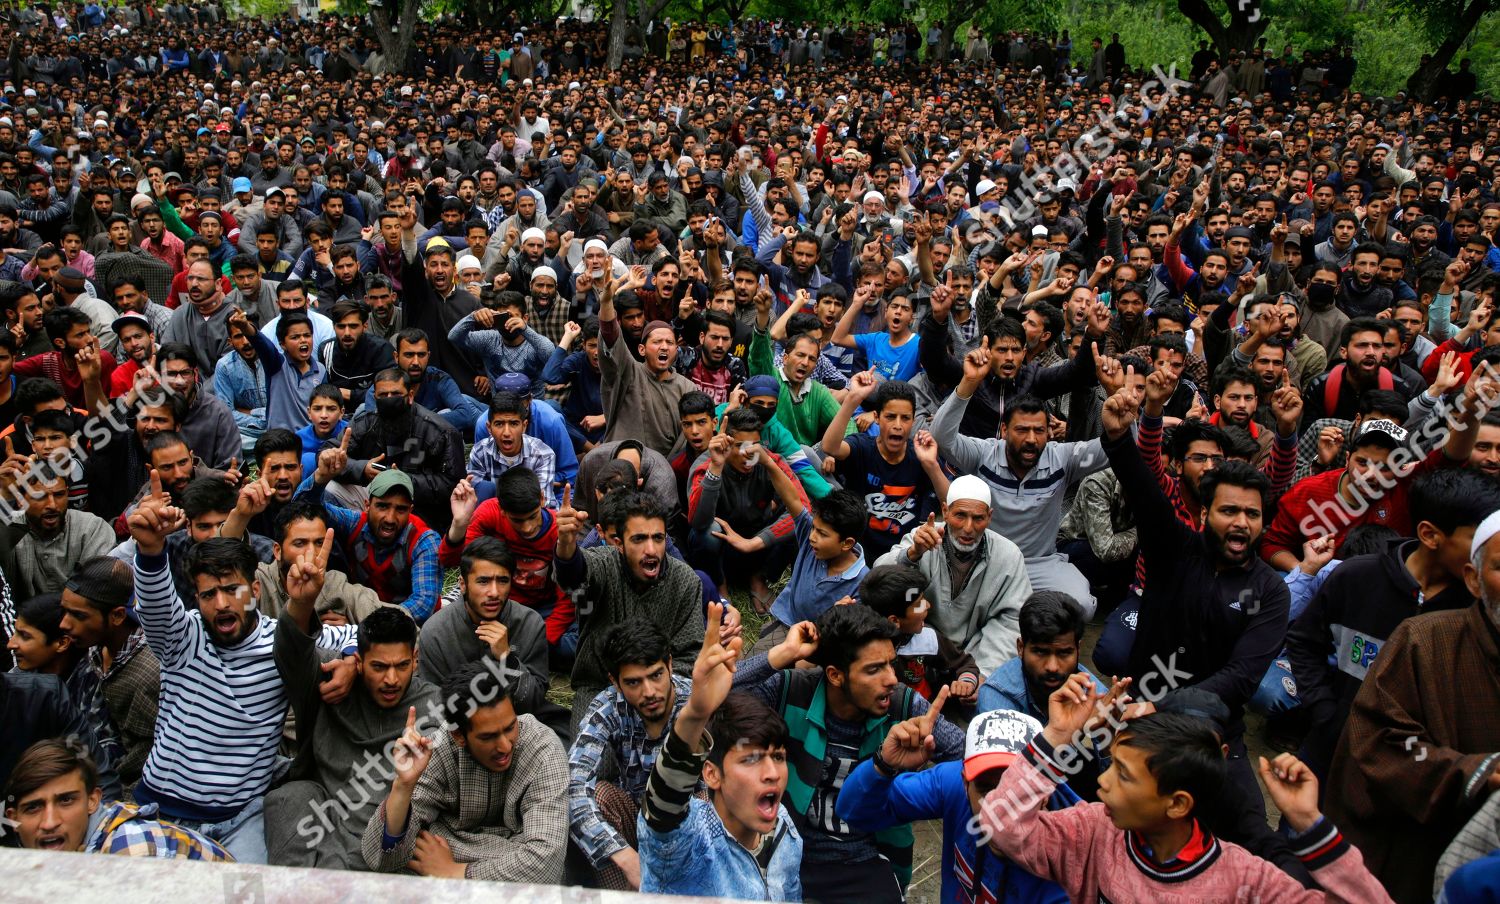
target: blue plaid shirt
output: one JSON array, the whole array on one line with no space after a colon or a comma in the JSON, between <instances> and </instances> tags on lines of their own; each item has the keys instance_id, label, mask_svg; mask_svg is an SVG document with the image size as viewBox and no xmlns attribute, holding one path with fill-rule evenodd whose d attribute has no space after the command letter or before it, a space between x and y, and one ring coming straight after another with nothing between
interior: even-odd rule
<instances>
[{"instance_id":1,"label":"blue plaid shirt","mask_svg":"<svg viewBox=\"0 0 1500 904\"><path fill-rule=\"evenodd\" d=\"M89 833L84 845L84 852L164 859L178 859L217 862L235 862L229 852L217 842L197 831L156 819L158 806L154 803L138 807L122 801L102 805L90 820Z\"/></svg>"},{"instance_id":2,"label":"blue plaid shirt","mask_svg":"<svg viewBox=\"0 0 1500 904\"><path fill-rule=\"evenodd\" d=\"M427 528L418 539L409 569L411 590L409 596L402 600L382 600L388 603L402 605L420 626L435 612L441 595L444 571L439 562L440 535ZM317 492L309 501L322 504L332 520L332 525L338 538L346 549L351 548L362 513L337 506L323 498L322 486L314 483ZM378 556L384 554L367 523L360 529ZM391 555L407 555L404 545L390 552ZM358 563L350 561L351 573L360 569Z\"/></svg>"},{"instance_id":3,"label":"blue plaid shirt","mask_svg":"<svg viewBox=\"0 0 1500 904\"><path fill-rule=\"evenodd\" d=\"M643 794L662 743L692 690L691 678L672 674L675 697L672 713L661 736L650 738L640 717L613 686L599 693L589 706L579 725L569 756L569 805L571 834L576 844L597 868L605 865L611 855L627 847L626 839L600 815L595 798L595 787L600 777L601 762L606 749L612 751L618 767L617 786L638 803Z\"/></svg>"}]
</instances>

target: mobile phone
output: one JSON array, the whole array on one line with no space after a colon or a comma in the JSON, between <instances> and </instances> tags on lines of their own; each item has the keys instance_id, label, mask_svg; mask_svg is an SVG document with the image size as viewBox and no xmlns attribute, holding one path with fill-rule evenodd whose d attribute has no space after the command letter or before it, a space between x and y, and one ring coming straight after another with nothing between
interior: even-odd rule
<instances>
[{"instance_id":1,"label":"mobile phone","mask_svg":"<svg viewBox=\"0 0 1500 904\"><path fill-rule=\"evenodd\" d=\"M388 465L372 462L368 466L378 472L383 472L389 470Z\"/></svg>"}]
</instances>

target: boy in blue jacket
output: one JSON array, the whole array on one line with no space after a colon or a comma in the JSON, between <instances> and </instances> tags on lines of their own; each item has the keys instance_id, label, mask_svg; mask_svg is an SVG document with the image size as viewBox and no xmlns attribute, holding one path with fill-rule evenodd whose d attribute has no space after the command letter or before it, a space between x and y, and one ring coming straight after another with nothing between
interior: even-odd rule
<instances>
[{"instance_id":1,"label":"boy in blue jacket","mask_svg":"<svg viewBox=\"0 0 1500 904\"><path fill-rule=\"evenodd\" d=\"M918 772L930 759L932 727L950 692L944 687L926 714L893 726L878 754L856 766L845 782L836 807L838 817L859 831L873 832L917 820L943 819L942 904L968 904L985 901L1001 904L1067 904L1069 898L1058 884L1033 876L982 842L977 816L985 796L998 785L1006 767L1016 760L1032 735L1042 730L1040 722L1022 713L1007 711L984 712L969 724L963 762L946 762ZM1049 809L1064 809L1080 800L1065 784L1059 784L1048 802Z\"/></svg>"}]
</instances>

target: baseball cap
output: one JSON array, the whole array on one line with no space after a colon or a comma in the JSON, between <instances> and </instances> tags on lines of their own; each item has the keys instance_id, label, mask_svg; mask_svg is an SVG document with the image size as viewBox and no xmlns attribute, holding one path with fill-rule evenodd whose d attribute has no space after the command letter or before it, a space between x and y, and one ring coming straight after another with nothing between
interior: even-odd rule
<instances>
[{"instance_id":1,"label":"baseball cap","mask_svg":"<svg viewBox=\"0 0 1500 904\"><path fill-rule=\"evenodd\" d=\"M284 191L279 187L271 187L266 191L265 196L268 199L275 197L284 197Z\"/></svg>"},{"instance_id":2,"label":"baseball cap","mask_svg":"<svg viewBox=\"0 0 1500 904\"><path fill-rule=\"evenodd\" d=\"M1355 437L1355 446L1361 445L1366 441L1381 441L1393 449L1402 444L1407 440L1409 434L1406 430L1392 421L1379 418L1363 420L1358 432Z\"/></svg>"},{"instance_id":3,"label":"baseball cap","mask_svg":"<svg viewBox=\"0 0 1500 904\"><path fill-rule=\"evenodd\" d=\"M113 320L111 324L111 330L118 335L125 326L136 325L148 331L154 333L149 320L144 315L133 312L127 312Z\"/></svg>"},{"instance_id":4,"label":"baseball cap","mask_svg":"<svg viewBox=\"0 0 1500 904\"><path fill-rule=\"evenodd\" d=\"M963 778L969 782L987 771L1010 766L1034 737L1043 731L1043 725L1033 717L1022 713L1006 710L995 710L978 715L971 721L967 730L963 766Z\"/></svg>"},{"instance_id":5,"label":"baseball cap","mask_svg":"<svg viewBox=\"0 0 1500 904\"><path fill-rule=\"evenodd\" d=\"M414 487L410 477L400 470L391 469L379 473L371 482L368 487L370 496L374 498L382 498L397 490L403 491L410 500L415 498Z\"/></svg>"},{"instance_id":6,"label":"baseball cap","mask_svg":"<svg viewBox=\"0 0 1500 904\"><path fill-rule=\"evenodd\" d=\"M251 180L247 177L242 177L233 178L231 185L232 191L237 194L253 191Z\"/></svg>"}]
</instances>

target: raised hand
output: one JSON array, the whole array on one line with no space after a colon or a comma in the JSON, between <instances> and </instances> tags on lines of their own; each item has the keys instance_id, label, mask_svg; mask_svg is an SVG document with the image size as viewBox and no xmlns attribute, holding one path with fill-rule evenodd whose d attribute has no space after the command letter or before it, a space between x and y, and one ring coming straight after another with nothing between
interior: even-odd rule
<instances>
[{"instance_id":1,"label":"raised hand","mask_svg":"<svg viewBox=\"0 0 1500 904\"><path fill-rule=\"evenodd\" d=\"M1314 576L1333 559L1337 545L1335 536L1331 534L1312 538L1304 542L1302 559L1299 566L1302 571L1310 576Z\"/></svg>"},{"instance_id":2,"label":"raised hand","mask_svg":"<svg viewBox=\"0 0 1500 904\"><path fill-rule=\"evenodd\" d=\"M310 608L314 604L324 585L330 553L334 545L334 528L328 528L325 534L323 543L317 548L303 551L292 564L286 576L285 583L288 596L293 603L305 605Z\"/></svg>"},{"instance_id":3,"label":"raised hand","mask_svg":"<svg viewBox=\"0 0 1500 904\"><path fill-rule=\"evenodd\" d=\"M1301 394L1295 386L1291 385L1289 373L1284 378L1283 385L1273 392L1271 398L1272 411L1280 434L1284 436L1295 433L1300 422L1304 406Z\"/></svg>"},{"instance_id":4,"label":"raised hand","mask_svg":"<svg viewBox=\"0 0 1500 904\"><path fill-rule=\"evenodd\" d=\"M1448 351L1443 354L1438 371L1430 387L1433 395L1440 398L1450 392L1462 382L1462 376L1459 364L1459 354L1455 351Z\"/></svg>"},{"instance_id":5,"label":"raised hand","mask_svg":"<svg viewBox=\"0 0 1500 904\"><path fill-rule=\"evenodd\" d=\"M949 688L945 685L938 692L927 712L892 726L880 748L881 759L892 768L901 771L911 771L926 765L935 749L934 728L950 693Z\"/></svg>"},{"instance_id":6,"label":"raised hand","mask_svg":"<svg viewBox=\"0 0 1500 904\"><path fill-rule=\"evenodd\" d=\"M348 458L348 447L352 430L346 428L343 432L338 446L322 450L318 455L317 466L314 477L315 482L325 484L337 478L347 468Z\"/></svg>"},{"instance_id":7,"label":"raised hand","mask_svg":"<svg viewBox=\"0 0 1500 904\"><path fill-rule=\"evenodd\" d=\"M1145 397L1147 405L1155 409L1159 409L1167 403L1175 392L1179 382L1179 378L1167 369L1157 369L1146 377Z\"/></svg>"},{"instance_id":8,"label":"raised hand","mask_svg":"<svg viewBox=\"0 0 1500 904\"><path fill-rule=\"evenodd\" d=\"M586 531L589 525L587 512L574 509L572 503L572 489L571 484L565 484L561 505L557 513L557 521L559 542L561 546L565 538L575 544L580 531Z\"/></svg>"},{"instance_id":9,"label":"raised hand","mask_svg":"<svg viewBox=\"0 0 1500 904\"><path fill-rule=\"evenodd\" d=\"M89 334L86 345L75 353L75 362L81 379L85 384L99 381L102 371L102 363L97 336Z\"/></svg>"},{"instance_id":10,"label":"raised hand","mask_svg":"<svg viewBox=\"0 0 1500 904\"><path fill-rule=\"evenodd\" d=\"M243 480L239 467L238 458L233 456L228 467L223 474L223 480L232 488L238 489Z\"/></svg>"},{"instance_id":11,"label":"raised hand","mask_svg":"<svg viewBox=\"0 0 1500 904\"><path fill-rule=\"evenodd\" d=\"M721 642L721 624L724 607L720 602L710 602L707 607L704 639L694 666L693 677L693 691L684 707L694 720L705 721L714 713L727 697L731 688L737 659L742 647L742 641L735 637L727 646Z\"/></svg>"},{"instance_id":12,"label":"raised hand","mask_svg":"<svg viewBox=\"0 0 1500 904\"><path fill-rule=\"evenodd\" d=\"M984 337L981 346L967 353L963 360L964 380L977 385L990 374L992 363L988 337Z\"/></svg>"},{"instance_id":13,"label":"raised hand","mask_svg":"<svg viewBox=\"0 0 1500 904\"><path fill-rule=\"evenodd\" d=\"M939 450L937 442L929 430L921 430L916 433L912 440L915 453L920 464L927 465L936 465L939 460Z\"/></svg>"},{"instance_id":14,"label":"raised hand","mask_svg":"<svg viewBox=\"0 0 1500 904\"><path fill-rule=\"evenodd\" d=\"M274 495L274 491L266 480L262 477L245 485L239 492L236 510L246 518L251 518L265 511Z\"/></svg>"},{"instance_id":15,"label":"raised hand","mask_svg":"<svg viewBox=\"0 0 1500 904\"><path fill-rule=\"evenodd\" d=\"M1105 355L1099 355L1098 344L1094 343L1095 366L1096 376L1107 395L1111 395L1119 390L1124 384L1124 371L1118 359Z\"/></svg>"},{"instance_id":16,"label":"raised hand","mask_svg":"<svg viewBox=\"0 0 1500 904\"><path fill-rule=\"evenodd\" d=\"M409 710L404 732L395 742L393 750L393 762L396 772L396 782L404 786L408 789L412 788L425 770L431 758L433 741L419 733L416 727L417 709L413 705Z\"/></svg>"},{"instance_id":17,"label":"raised hand","mask_svg":"<svg viewBox=\"0 0 1500 904\"><path fill-rule=\"evenodd\" d=\"M1290 753L1282 753L1269 763L1265 757L1259 757L1259 771L1268 793L1293 830L1299 833L1311 828L1322 818L1318 806L1318 781L1312 770Z\"/></svg>"},{"instance_id":18,"label":"raised hand","mask_svg":"<svg viewBox=\"0 0 1500 904\"><path fill-rule=\"evenodd\" d=\"M1317 444L1317 460L1320 465L1327 466L1335 461L1339 453L1343 450L1346 437L1341 427L1330 425L1322 428L1319 434Z\"/></svg>"},{"instance_id":19,"label":"raised hand","mask_svg":"<svg viewBox=\"0 0 1500 904\"><path fill-rule=\"evenodd\" d=\"M868 398L879 385L879 381L873 369L865 371L857 372L850 377L846 399L852 399L861 402Z\"/></svg>"},{"instance_id":20,"label":"raised hand","mask_svg":"<svg viewBox=\"0 0 1500 904\"><path fill-rule=\"evenodd\" d=\"M815 624L811 621L803 621L790 626L786 638L768 653L768 661L776 668L787 668L794 667L796 663L809 660L816 652L819 644L819 636Z\"/></svg>"},{"instance_id":21,"label":"raised hand","mask_svg":"<svg viewBox=\"0 0 1500 904\"><path fill-rule=\"evenodd\" d=\"M184 525L187 519L181 509L172 505L170 498L164 489L159 471L153 468L150 473L150 491L127 517L127 525L140 553L148 555L159 555L164 548L166 537Z\"/></svg>"},{"instance_id":22,"label":"raised hand","mask_svg":"<svg viewBox=\"0 0 1500 904\"><path fill-rule=\"evenodd\" d=\"M498 621L481 623L476 629L476 636L485 643L492 657L498 660L506 657L511 649L506 626Z\"/></svg>"},{"instance_id":23,"label":"raised hand","mask_svg":"<svg viewBox=\"0 0 1500 904\"><path fill-rule=\"evenodd\" d=\"M1134 422L1138 414L1144 392L1144 387L1132 385L1130 378L1134 372L1132 366L1126 368L1126 379L1123 386L1106 400L1101 410L1101 421L1109 438L1116 439L1123 435Z\"/></svg>"},{"instance_id":24,"label":"raised hand","mask_svg":"<svg viewBox=\"0 0 1500 904\"><path fill-rule=\"evenodd\" d=\"M1109 310L1101 301L1095 300L1089 307L1087 313L1087 332L1090 337L1097 338L1102 338L1107 335L1111 324L1111 316Z\"/></svg>"},{"instance_id":25,"label":"raised hand","mask_svg":"<svg viewBox=\"0 0 1500 904\"><path fill-rule=\"evenodd\" d=\"M465 529L471 521L479 503L470 477L467 476L457 482L450 496L450 506L453 525L462 524Z\"/></svg>"},{"instance_id":26,"label":"raised hand","mask_svg":"<svg viewBox=\"0 0 1500 904\"><path fill-rule=\"evenodd\" d=\"M734 444L732 439L727 434L719 433L710 438L708 449L710 461L710 470L716 474L721 473Z\"/></svg>"},{"instance_id":27,"label":"raised hand","mask_svg":"<svg viewBox=\"0 0 1500 904\"><path fill-rule=\"evenodd\" d=\"M941 545L945 526L937 524L934 513L930 513L926 522L918 527L912 534L912 543L907 553L908 560L914 563L920 560L922 556Z\"/></svg>"}]
</instances>

